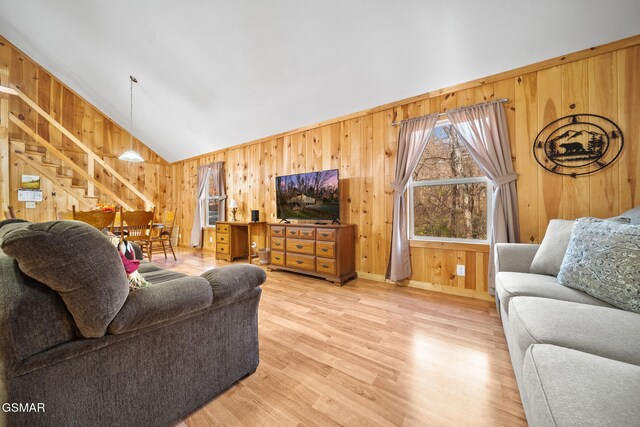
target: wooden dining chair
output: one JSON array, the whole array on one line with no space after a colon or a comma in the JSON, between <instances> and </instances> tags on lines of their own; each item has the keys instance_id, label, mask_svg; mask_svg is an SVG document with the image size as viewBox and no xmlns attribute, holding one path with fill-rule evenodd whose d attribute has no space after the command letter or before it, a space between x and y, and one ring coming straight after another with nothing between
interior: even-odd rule
<instances>
[{"instance_id":1,"label":"wooden dining chair","mask_svg":"<svg viewBox=\"0 0 640 427\"><path fill-rule=\"evenodd\" d=\"M160 233L150 239L149 250L152 254L156 247L158 253L162 250L166 260L167 258L167 254L166 249L168 245L170 249L175 261L178 261L172 244L172 236L173 238L176 210L166 211L163 219L164 221Z\"/></svg>"},{"instance_id":2,"label":"wooden dining chair","mask_svg":"<svg viewBox=\"0 0 640 427\"><path fill-rule=\"evenodd\" d=\"M13 207L11 206L7 206L7 210L3 211L3 212L5 219L14 219L16 218Z\"/></svg>"},{"instance_id":3,"label":"wooden dining chair","mask_svg":"<svg viewBox=\"0 0 640 427\"><path fill-rule=\"evenodd\" d=\"M120 230L121 238L131 242L135 242L141 249L144 256L145 252L150 262L152 257L150 249L152 235L153 221L155 214L155 208L150 211L139 210L133 211L122 211L120 215Z\"/></svg>"},{"instance_id":4,"label":"wooden dining chair","mask_svg":"<svg viewBox=\"0 0 640 427\"><path fill-rule=\"evenodd\" d=\"M112 231L113 226L115 218L115 212L93 211L76 211L75 204L72 207L72 216L73 220L81 221L93 226L101 231L105 229Z\"/></svg>"}]
</instances>

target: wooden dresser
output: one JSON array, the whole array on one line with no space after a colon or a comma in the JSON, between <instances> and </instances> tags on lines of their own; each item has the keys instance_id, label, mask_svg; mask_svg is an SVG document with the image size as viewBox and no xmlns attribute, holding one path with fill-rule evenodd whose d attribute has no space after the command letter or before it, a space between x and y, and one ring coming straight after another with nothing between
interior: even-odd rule
<instances>
[{"instance_id":1,"label":"wooden dresser","mask_svg":"<svg viewBox=\"0 0 640 427\"><path fill-rule=\"evenodd\" d=\"M338 225L270 224L269 228L270 238L271 262L268 267L271 270L283 270L307 274L323 278L340 286L346 281L356 277L355 266L355 238L356 226L352 224Z\"/></svg>"}]
</instances>

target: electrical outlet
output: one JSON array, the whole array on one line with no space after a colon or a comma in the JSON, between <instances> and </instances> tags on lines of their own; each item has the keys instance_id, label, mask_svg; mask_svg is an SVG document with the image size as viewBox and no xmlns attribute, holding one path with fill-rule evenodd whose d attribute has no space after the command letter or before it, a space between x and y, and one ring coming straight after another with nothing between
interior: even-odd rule
<instances>
[{"instance_id":1,"label":"electrical outlet","mask_svg":"<svg viewBox=\"0 0 640 427\"><path fill-rule=\"evenodd\" d=\"M181 233L179 233L178 236L179 239L182 239Z\"/></svg>"},{"instance_id":2,"label":"electrical outlet","mask_svg":"<svg viewBox=\"0 0 640 427\"><path fill-rule=\"evenodd\" d=\"M212 243L213 241L213 237L209 237L209 242Z\"/></svg>"},{"instance_id":3,"label":"electrical outlet","mask_svg":"<svg viewBox=\"0 0 640 427\"><path fill-rule=\"evenodd\" d=\"M460 276L465 276L465 265L457 265L457 275Z\"/></svg>"}]
</instances>

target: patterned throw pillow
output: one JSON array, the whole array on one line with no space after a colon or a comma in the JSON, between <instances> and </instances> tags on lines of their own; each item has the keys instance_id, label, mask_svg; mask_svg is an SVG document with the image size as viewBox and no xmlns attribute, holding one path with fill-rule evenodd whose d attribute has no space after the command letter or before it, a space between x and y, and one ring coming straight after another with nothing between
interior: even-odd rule
<instances>
[{"instance_id":1,"label":"patterned throw pillow","mask_svg":"<svg viewBox=\"0 0 640 427\"><path fill-rule=\"evenodd\" d=\"M580 290L592 296L622 309L640 313L640 226L612 220L603 220L592 218L580 218L575 222L569 244L558 275L558 282L562 285Z\"/></svg>"}]
</instances>

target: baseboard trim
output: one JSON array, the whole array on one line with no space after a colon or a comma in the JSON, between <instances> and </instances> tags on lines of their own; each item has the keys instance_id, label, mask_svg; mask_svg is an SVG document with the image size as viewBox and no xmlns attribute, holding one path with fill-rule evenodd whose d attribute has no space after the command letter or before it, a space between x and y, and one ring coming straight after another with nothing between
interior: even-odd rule
<instances>
[{"instance_id":1,"label":"baseboard trim","mask_svg":"<svg viewBox=\"0 0 640 427\"><path fill-rule=\"evenodd\" d=\"M412 280L405 280L400 282L396 282L385 279L384 275L375 274L357 271L358 277L359 278L375 281L391 285L411 287L412 288L420 289L452 295L462 296L470 298L494 302L495 298L486 292L441 285L427 282Z\"/></svg>"}]
</instances>

